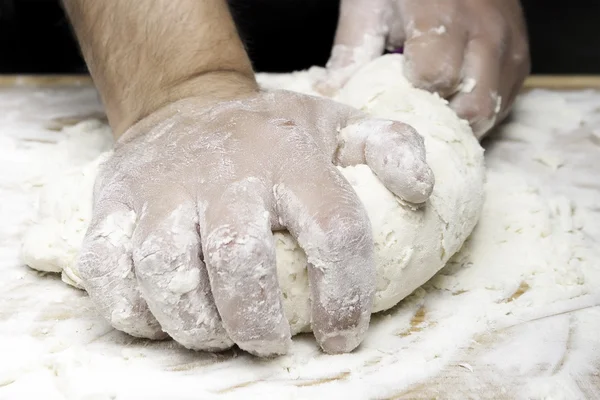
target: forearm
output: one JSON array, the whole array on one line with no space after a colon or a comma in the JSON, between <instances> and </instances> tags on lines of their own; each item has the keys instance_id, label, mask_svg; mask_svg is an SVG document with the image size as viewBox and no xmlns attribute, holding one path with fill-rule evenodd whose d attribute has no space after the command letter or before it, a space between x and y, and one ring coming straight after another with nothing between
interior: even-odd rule
<instances>
[{"instance_id":1,"label":"forearm","mask_svg":"<svg viewBox=\"0 0 600 400\"><path fill-rule=\"evenodd\" d=\"M186 97L202 94L218 98L220 91L225 90L230 97L232 93L257 90L250 61L239 38L225 0L147 0L142 2L127 0L94 1L90 0L63 0L81 47L83 55L106 108L107 115L116 137L120 135L131 125L165 104Z\"/></svg>"}]
</instances>

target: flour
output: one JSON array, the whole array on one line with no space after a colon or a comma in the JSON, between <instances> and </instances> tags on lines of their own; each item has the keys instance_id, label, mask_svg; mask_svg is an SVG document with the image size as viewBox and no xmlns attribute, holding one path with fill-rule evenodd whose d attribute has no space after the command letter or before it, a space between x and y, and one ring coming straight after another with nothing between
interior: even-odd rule
<instances>
[{"instance_id":1,"label":"flour","mask_svg":"<svg viewBox=\"0 0 600 400\"><path fill-rule=\"evenodd\" d=\"M388 191L366 165L338 168L354 188L365 206L372 224L376 250L377 286L373 311L378 312L391 308L432 277L460 248L476 224L483 201L483 152L467 124L456 116L438 96L412 87L403 76L402 56L394 55L381 58L362 69L337 96L338 101L351 105L377 117L399 120L413 126L425 139L428 160L436 179L436 185L429 201L420 208L403 203ZM93 185L99 165L110 155L107 151L85 166L74 168L47 185L41 196L38 219L25 236L23 248L23 260L29 266L42 271L61 272L65 282L81 288L82 283L76 268L76 259L83 236L90 221ZM282 289L285 312L293 334L309 331L311 318L306 256L294 239L286 232L275 232L278 278ZM318 72L312 70L287 77L263 75L258 78L264 87L288 89L292 88L312 95L311 83ZM185 281L170 282L176 292L185 286ZM183 279L193 278L188 271ZM101 135L108 134L103 128Z\"/></svg>"}]
</instances>

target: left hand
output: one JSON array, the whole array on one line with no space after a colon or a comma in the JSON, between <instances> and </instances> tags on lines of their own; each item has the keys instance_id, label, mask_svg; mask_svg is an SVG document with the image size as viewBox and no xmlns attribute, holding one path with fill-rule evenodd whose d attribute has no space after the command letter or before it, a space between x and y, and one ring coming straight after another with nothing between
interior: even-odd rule
<instances>
[{"instance_id":1,"label":"left hand","mask_svg":"<svg viewBox=\"0 0 600 400\"><path fill-rule=\"evenodd\" d=\"M385 48L394 49L403 46L406 59L405 70L408 79L417 87L436 92L450 100L450 104L459 116L469 121L476 135L480 138L507 115L513 102L530 70L529 50L525 22L519 0L341 0L340 15L334 45L327 67L328 73L325 79L317 85L318 91L331 93L342 87L355 71L383 53Z\"/></svg>"},{"instance_id":2,"label":"left hand","mask_svg":"<svg viewBox=\"0 0 600 400\"><path fill-rule=\"evenodd\" d=\"M93 218L84 239L78 265L83 284L102 316L118 329L138 337L156 339L165 337L165 332L186 348L215 351L228 348L234 343L253 354L268 356L286 353L291 342L289 325L284 313L276 270L276 252L272 231L286 228L297 240L309 259L308 275L311 293L311 327L319 344L328 353L349 352L358 346L367 333L376 285L374 247L370 222L361 201L336 166L368 164L386 187L400 198L413 203L424 203L432 193L435 178L426 161L424 141L413 128L400 122L372 118L357 110L330 100L288 92L263 92L253 88L253 78L238 84L225 72L204 81L204 87L196 95L170 103L131 126L117 142L112 157L103 163L95 185Z\"/></svg>"}]
</instances>

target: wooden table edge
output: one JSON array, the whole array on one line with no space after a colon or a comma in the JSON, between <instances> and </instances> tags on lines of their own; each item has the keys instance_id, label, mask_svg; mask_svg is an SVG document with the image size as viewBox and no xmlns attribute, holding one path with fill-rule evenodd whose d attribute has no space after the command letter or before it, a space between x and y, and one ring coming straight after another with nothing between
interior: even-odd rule
<instances>
[{"instance_id":1,"label":"wooden table edge","mask_svg":"<svg viewBox=\"0 0 600 400\"><path fill-rule=\"evenodd\" d=\"M88 75L0 75L0 88L13 87L37 87L42 88L92 86L93 82ZM600 89L600 75L532 75L527 78L523 87L525 90L534 89L567 90Z\"/></svg>"}]
</instances>

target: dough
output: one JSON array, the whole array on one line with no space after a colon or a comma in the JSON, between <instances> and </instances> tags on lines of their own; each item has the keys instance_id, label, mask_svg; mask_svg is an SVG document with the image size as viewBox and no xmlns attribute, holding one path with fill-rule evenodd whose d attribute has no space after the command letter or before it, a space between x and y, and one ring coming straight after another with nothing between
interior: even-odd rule
<instances>
[{"instance_id":1,"label":"dough","mask_svg":"<svg viewBox=\"0 0 600 400\"><path fill-rule=\"evenodd\" d=\"M371 220L375 242L378 279L373 312L391 308L434 275L458 251L473 229L479 217L483 203L484 170L483 151L466 122L459 119L439 96L412 87L404 77L402 55L387 55L373 62L357 73L337 96L337 100L361 109L375 116L399 120L413 126L425 139L428 162L435 174L436 185L430 200L421 207L405 204L388 191L365 164L339 169L355 189L366 208ZM85 166L76 168L45 184L41 193L37 218L27 231L23 241L22 258L27 265L41 271L61 272L64 282L82 288L75 261L91 215L93 183L100 163L111 154L106 151ZM274 234L277 245L277 266L286 314L294 334L310 330L309 294L305 254L289 234L279 232ZM289 89L312 94L311 84L324 70L317 68L306 71L281 75L259 75L259 81L264 87ZM101 124L82 123L74 128L72 134L93 135L110 138L107 127Z\"/></svg>"}]
</instances>

